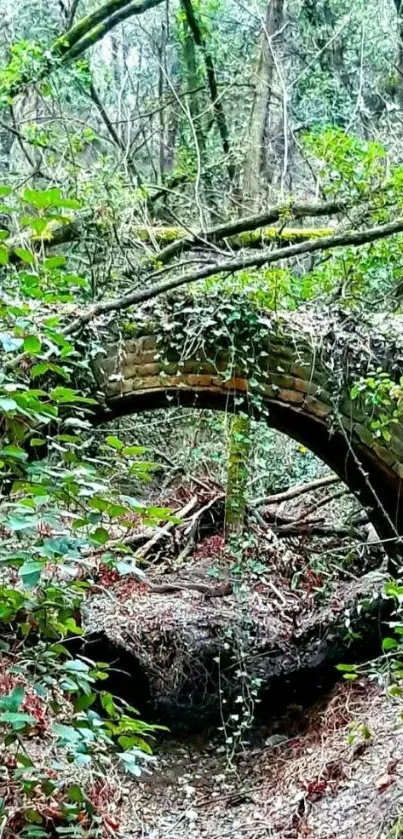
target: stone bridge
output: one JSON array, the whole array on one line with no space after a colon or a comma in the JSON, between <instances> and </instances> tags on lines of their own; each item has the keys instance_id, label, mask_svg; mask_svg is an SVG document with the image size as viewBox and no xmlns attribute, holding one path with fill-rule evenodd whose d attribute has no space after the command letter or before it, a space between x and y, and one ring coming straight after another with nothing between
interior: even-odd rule
<instances>
[{"instance_id":1,"label":"stone bridge","mask_svg":"<svg viewBox=\"0 0 403 839\"><path fill-rule=\"evenodd\" d=\"M339 475L366 508L380 536L385 539L391 552L400 552L400 536L403 532L403 416L396 421L391 412L397 408L397 400L392 399L389 407L367 409L362 401L351 398L351 386L358 380L381 368L398 384L403 368L403 324L400 318L390 318L362 326L350 321L331 320L328 315L287 314L280 316L260 312L251 325L252 338L245 340L245 333L237 327L236 338L247 343L243 358L233 352L230 318L221 318L218 338L213 318L202 319L199 309L180 305L181 317L176 321L167 302L164 310L148 312L133 324L123 325L118 340L105 344L105 352L96 358L94 368L102 400L97 422L147 410L183 406L232 412L242 410L258 418L264 418L270 425L306 446ZM382 412L384 433L376 432L376 420ZM256 359L245 358L253 346ZM258 326L259 342L254 338Z\"/></svg>"}]
</instances>

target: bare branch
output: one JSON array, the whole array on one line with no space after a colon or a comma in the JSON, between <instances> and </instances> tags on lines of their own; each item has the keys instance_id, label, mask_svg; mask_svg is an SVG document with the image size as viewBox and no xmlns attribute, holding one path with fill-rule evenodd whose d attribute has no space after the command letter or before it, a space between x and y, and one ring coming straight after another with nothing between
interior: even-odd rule
<instances>
[{"instance_id":1,"label":"bare branch","mask_svg":"<svg viewBox=\"0 0 403 839\"><path fill-rule=\"evenodd\" d=\"M340 478L335 475L328 475L290 488L286 491L258 498L253 501L253 506L268 506L272 504L279 504L285 501L291 500L297 497L325 486L339 482Z\"/></svg>"}]
</instances>

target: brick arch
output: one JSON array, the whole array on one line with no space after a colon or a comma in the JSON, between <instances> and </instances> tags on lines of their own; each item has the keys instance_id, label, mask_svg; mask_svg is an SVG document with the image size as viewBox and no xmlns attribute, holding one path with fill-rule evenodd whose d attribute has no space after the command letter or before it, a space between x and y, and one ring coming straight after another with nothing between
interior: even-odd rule
<instances>
[{"instance_id":1,"label":"brick arch","mask_svg":"<svg viewBox=\"0 0 403 839\"><path fill-rule=\"evenodd\" d=\"M226 375L228 357L195 359L187 358L169 363L161 361L158 334L144 335L106 346L105 353L95 360L94 369L99 388L103 394L102 405L97 416L98 423L134 413L177 406L226 411L244 410L257 418L266 418L270 426L293 438L308 448L338 474L365 507L381 538L388 540L389 553L400 553L400 536L403 532L403 423L393 425L391 441L382 443L370 433L365 416L348 394L339 396L340 412L336 423L333 412L332 396L329 392L329 374L324 365L318 361L311 330L309 343L306 334L296 334L295 324L288 330L282 318L281 337L271 335L268 339L261 407L251 398L248 380L240 371L228 379Z\"/></svg>"}]
</instances>

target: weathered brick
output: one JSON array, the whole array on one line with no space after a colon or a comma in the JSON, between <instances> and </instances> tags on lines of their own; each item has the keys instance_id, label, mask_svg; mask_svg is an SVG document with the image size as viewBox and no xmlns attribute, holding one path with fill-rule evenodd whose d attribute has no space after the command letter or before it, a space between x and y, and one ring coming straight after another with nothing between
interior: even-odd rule
<instances>
[{"instance_id":1,"label":"weathered brick","mask_svg":"<svg viewBox=\"0 0 403 839\"><path fill-rule=\"evenodd\" d=\"M135 376L145 378L150 376L159 375L161 371L161 365L157 362L152 363L142 364L137 365L133 368Z\"/></svg>"},{"instance_id":2,"label":"weathered brick","mask_svg":"<svg viewBox=\"0 0 403 839\"><path fill-rule=\"evenodd\" d=\"M138 338L139 347L141 347L141 352L149 350L156 349L156 337L154 336L145 336L139 339Z\"/></svg>"},{"instance_id":3,"label":"weathered brick","mask_svg":"<svg viewBox=\"0 0 403 839\"><path fill-rule=\"evenodd\" d=\"M379 443L372 443L372 449L381 460L389 466L392 466L396 460L395 455L387 448Z\"/></svg>"},{"instance_id":4,"label":"weathered brick","mask_svg":"<svg viewBox=\"0 0 403 839\"><path fill-rule=\"evenodd\" d=\"M299 378L294 378L294 388L299 391L303 393L309 394L313 396L317 394L318 388L314 383L308 380L304 380Z\"/></svg>"},{"instance_id":5,"label":"weathered brick","mask_svg":"<svg viewBox=\"0 0 403 839\"><path fill-rule=\"evenodd\" d=\"M247 380L235 377L224 381L216 376L211 379L211 384L215 385L219 385L226 390L233 390L248 391L248 385Z\"/></svg>"},{"instance_id":6,"label":"weathered brick","mask_svg":"<svg viewBox=\"0 0 403 839\"><path fill-rule=\"evenodd\" d=\"M212 382L212 377L208 375L200 375L190 374L185 376L183 380L188 386L193 387L206 387L206 388L210 386Z\"/></svg>"},{"instance_id":7,"label":"weathered brick","mask_svg":"<svg viewBox=\"0 0 403 839\"><path fill-rule=\"evenodd\" d=\"M339 409L342 413L348 417L352 418L359 423L365 424L367 418L364 412L360 408L357 402L346 397L338 405Z\"/></svg>"},{"instance_id":8,"label":"weathered brick","mask_svg":"<svg viewBox=\"0 0 403 839\"><path fill-rule=\"evenodd\" d=\"M324 418L328 416L331 411L330 407L323 402L319 400L314 397L308 395L305 400L305 407L308 412L311 413L320 418Z\"/></svg>"},{"instance_id":9,"label":"weathered brick","mask_svg":"<svg viewBox=\"0 0 403 839\"><path fill-rule=\"evenodd\" d=\"M395 454L398 459L403 461L403 443L401 439L393 434L389 446L390 450Z\"/></svg>"},{"instance_id":10,"label":"weathered brick","mask_svg":"<svg viewBox=\"0 0 403 839\"><path fill-rule=\"evenodd\" d=\"M167 381L158 376L150 376L148 377L139 377L131 380L133 383L135 390L145 390L159 388L164 387Z\"/></svg>"},{"instance_id":11,"label":"weathered brick","mask_svg":"<svg viewBox=\"0 0 403 839\"><path fill-rule=\"evenodd\" d=\"M403 464L399 461L394 463L392 467L394 472L398 475L399 478L403 480Z\"/></svg>"},{"instance_id":12,"label":"weathered brick","mask_svg":"<svg viewBox=\"0 0 403 839\"><path fill-rule=\"evenodd\" d=\"M288 389L294 389L295 381L293 377L285 374L277 373L269 371L267 375L270 382L276 386L281 387Z\"/></svg>"},{"instance_id":13,"label":"weathered brick","mask_svg":"<svg viewBox=\"0 0 403 839\"><path fill-rule=\"evenodd\" d=\"M354 432L363 443L368 446L372 447L375 438L371 432L366 425L358 423L359 424L354 424L353 429Z\"/></svg>"},{"instance_id":14,"label":"weathered brick","mask_svg":"<svg viewBox=\"0 0 403 839\"><path fill-rule=\"evenodd\" d=\"M283 401L295 404L301 404L304 400L304 395L300 392L291 389L279 388L276 394L276 398L277 398Z\"/></svg>"},{"instance_id":15,"label":"weathered brick","mask_svg":"<svg viewBox=\"0 0 403 839\"><path fill-rule=\"evenodd\" d=\"M157 352L156 348L148 350L142 351L137 353L132 356L136 364L140 365L143 364L152 363L159 360L155 358Z\"/></svg>"},{"instance_id":16,"label":"weathered brick","mask_svg":"<svg viewBox=\"0 0 403 839\"><path fill-rule=\"evenodd\" d=\"M132 378L128 378L126 379L109 381L107 384L106 393L113 396L127 394L131 392L136 389L136 380Z\"/></svg>"}]
</instances>

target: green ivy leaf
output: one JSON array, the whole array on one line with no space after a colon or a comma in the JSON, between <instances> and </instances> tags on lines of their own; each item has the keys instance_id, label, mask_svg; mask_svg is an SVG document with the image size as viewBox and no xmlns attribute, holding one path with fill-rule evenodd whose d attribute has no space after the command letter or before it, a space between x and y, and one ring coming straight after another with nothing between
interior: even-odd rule
<instances>
[{"instance_id":1,"label":"green ivy leaf","mask_svg":"<svg viewBox=\"0 0 403 839\"><path fill-rule=\"evenodd\" d=\"M25 337L24 341L23 348L25 352L31 355L37 355L41 350L41 342L35 335L30 335Z\"/></svg>"},{"instance_id":2,"label":"green ivy leaf","mask_svg":"<svg viewBox=\"0 0 403 839\"><path fill-rule=\"evenodd\" d=\"M118 438L114 436L107 436L106 441L107 445L116 450L121 451L124 447L124 445L122 441Z\"/></svg>"},{"instance_id":3,"label":"green ivy leaf","mask_svg":"<svg viewBox=\"0 0 403 839\"><path fill-rule=\"evenodd\" d=\"M95 530L91 535L91 541L97 544L103 545L109 540L109 535L108 531L104 528L100 527Z\"/></svg>"}]
</instances>

